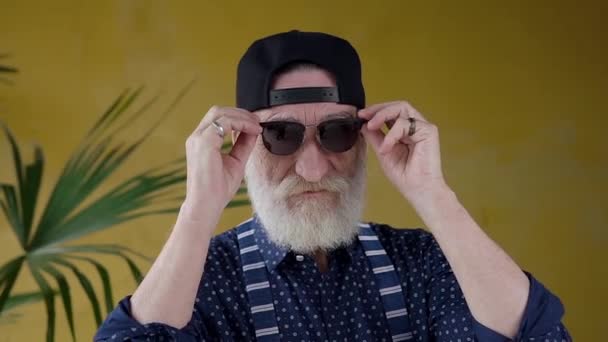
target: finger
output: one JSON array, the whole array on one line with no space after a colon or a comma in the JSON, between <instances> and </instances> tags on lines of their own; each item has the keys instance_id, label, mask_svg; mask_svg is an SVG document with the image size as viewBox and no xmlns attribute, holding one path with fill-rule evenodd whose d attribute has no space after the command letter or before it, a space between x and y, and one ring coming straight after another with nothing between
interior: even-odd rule
<instances>
[{"instance_id":1,"label":"finger","mask_svg":"<svg viewBox=\"0 0 608 342\"><path fill-rule=\"evenodd\" d=\"M191 136L195 135L197 131L198 132L201 132L208 126L211 121L208 119L209 113L214 110L216 106L212 106L203 116L194 130L190 135Z\"/></svg>"},{"instance_id":2,"label":"finger","mask_svg":"<svg viewBox=\"0 0 608 342\"><path fill-rule=\"evenodd\" d=\"M221 150L225 140L225 137L230 134L230 130L226 124L216 120L215 122L223 129L219 129L212 125L208 125L195 131L189 139L193 139L199 146L201 150L217 151Z\"/></svg>"},{"instance_id":3,"label":"finger","mask_svg":"<svg viewBox=\"0 0 608 342\"><path fill-rule=\"evenodd\" d=\"M224 128L224 136L228 136L235 132L241 133L241 132L250 134L255 136L259 135L262 131L262 127L258 123L247 118L237 117L228 115L219 118L213 122L215 122Z\"/></svg>"},{"instance_id":4,"label":"finger","mask_svg":"<svg viewBox=\"0 0 608 342\"><path fill-rule=\"evenodd\" d=\"M401 108L401 114L406 117L413 117L421 121L429 122L416 108L414 108L408 101L394 101L378 104L376 104L361 110L358 113L359 117L369 119L373 117L377 113L387 108L388 107L397 106ZM386 125L390 126L390 120Z\"/></svg>"},{"instance_id":5,"label":"finger","mask_svg":"<svg viewBox=\"0 0 608 342\"><path fill-rule=\"evenodd\" d=\"M389 131L385 137L379 149L379 153L384 154L390 152L394 145L402 141L406 136L406 131L409 130L409 121L402 119L398 119Z\"/></svg>"},{"instance_id":6,"label":"finger","mask_svg":"<svg viewBox=\"0 0 608 342\"><path fill-rule=\"evenodd\" d=\"M358 111L358 115L359 117L368 119L373 116L373 114L383 109L388 106L392 106L399 101L391 101L393 102L388 102L376 104L370 106L365 108Z\"/></svg>"},{"instance_id":7,"label":"finger","mask_svg":"<svg viewBox=\"0 0 608 342\"><path fill-rule=\"evenodd\" d=\"M219 117L225 117L236 118L251 121L252 123L259 124L260 121L259 116L247 111L243 109L229 107L225 107L218 110L221 116Z\"/></svg>"},{"instance_id":8,"label":"finger","mask_svg":"<svg viewBox=\"0 0 608 342\"><path fill-rule=\"evenodd\" d=\"M193 133L202 131L209 126L212 121L216 119L218 109L221 107L214 105L205 113L196 128Z\"/></svg>"},{"instance_id":9,"label":"finger","mask_svg":"<svg viewBox=\"0 0 608 342\"><path fill-rule=\"evenodd\" d=\"M381 129L385 123L392 127L393 122L402 115L402 106L396 105L392 106L388 106L375 113L369 121L367 125L370 130L374 130Z\"/></svg>"},{"instance_id":10,"label":"finger","mask_svg":"<svg viewBox=\"0 0 608 342\"><path fill-rule=\"evenodd\" d=\"M434 124L422 121L416 119L416 125L414 134L410 136L409 135L410 122L407 120L403 120L405 129L404 130L405 133L401 139L401 142L405 144L412 145L428 139L434 136L438 135L438 128Z\"/></svg>"},{"instance_id":11,"label":"finger","mask_svg":"<svg viewBox=\"0 0 608 342\"><path fill-rule=\"evenodd\" d=\"M379 130L370 131L364 124L361 129L361 133L363 134L365 140L371 145L373 150L377 153L379 153L379 149L381 145L384 138L384 133Z\"/></svg>"},{"instance_id":12,"label":"finger","mask_svg":"<svg viewBox=\"0 0 608 342\"><path fill-rule=\"evenodd\" d=\"M201 133L205 131L211 126L213 122L220 124L220 122L242 122L239 127L245 126L251 128L250 133L255 133L255 131L259 125L259 118L251 113L244 111L239 111L234 108L225 107L225 108L213 106L203 119L196 132ZM226 135L229 133L228 130L234 130L239 131L236 127L228 126L222 124Z\"/></svg>"},{"instance_id":13,"label":"finger","mask_svg":"<svg viewBox=\"0 0 608 342\"><path fill-rule=\"evenodd\" d=\"M207 113L206 113L195 131L201 131L207 128L212 123L210 122L216 121L223 117L227 117L238 118L251 121L253 123L259 123L259 118L254 114L243 109L228 107L212 106Z\"/></svg>"},{"instance_id":14,"label":"finger","mask_svg":"<svg viewBox=\"0 0 608 342\"><path fill-rule=\"evenodd\" d=\"M244 113L249 114L256 116L258 116L254 114L254 113L242 108L236 107L228 107L226 108L231 108L233 110Z\"/></svg>"},{"instance_id":15,"label":"finger","mask_svg":"<svg viewBox=\"0 0 608 342\"><path fill-rule=\"evenodd\" d=\"M423 115L408 102L403 102L404 109L404 113L405 113L407 117L412 117L418 120L418 121L429 122Z\"/></svg>"},{"instance_id":16,"label":"finger","mask_svg":"<svg viewBox=\"0 0 608 342\"><path fill-rule=\"evenodd\" d=\"M212 121L221 127L222 129L218 129L213 125L209 125L197 134L193 134L193 138L195 139L200 136L203 140L203 149L210 148L216 151L220 151L226 137L230 136L234 131L239 132L246 133L256 137L262 132L262 128L258 123L253 123L247 119L224 116ZM222 131L223 129L223 136L221 135Z\"/></svg>"},{"instance_id":17,"label":"finger","mask_svg":"<svg viewBox=\"0 0 608 342\"><path fill-rule=\"evenodd\" d=\"M255 143L258 137L255 135L244 133L240 133L229 154L232 157L240 163L245 164L255 146Z\"/></svg>"}]
</instances>

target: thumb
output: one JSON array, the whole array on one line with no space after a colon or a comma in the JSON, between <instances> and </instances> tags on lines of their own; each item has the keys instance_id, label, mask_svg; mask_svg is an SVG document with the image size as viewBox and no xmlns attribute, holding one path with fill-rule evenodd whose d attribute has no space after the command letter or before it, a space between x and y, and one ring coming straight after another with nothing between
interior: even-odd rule
<instances>
[{"instance_id":1,"label":"thumb","mask_svg":"<svg viewBox=\"0 0 608 342\"><path fill-rule=\"evenodd\" d=\"M242 132L238 136L229 154L231 156L243 165L246 163L255 145L257 137L258 136Z\"/></svg>"},{"instance_id":2,"label":"thumb","mask_svg":"<svg viewBox=\"0 0 608 342\"><path fill-rule=\"evenodd\" d=\"M384 139L384 133L380 130L368 130L367 125L363 125L361 129L361 133L362 133L365 139L372 147L376 154L379 154L380 146L381 146Z\"/></svg>"}]
</instances>

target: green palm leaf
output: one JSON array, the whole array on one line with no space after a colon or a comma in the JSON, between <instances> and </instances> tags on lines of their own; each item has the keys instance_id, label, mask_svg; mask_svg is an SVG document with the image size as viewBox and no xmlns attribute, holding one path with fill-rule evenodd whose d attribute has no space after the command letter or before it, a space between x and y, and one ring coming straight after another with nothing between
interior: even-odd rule
<instances>
[{"instance_id":1,"label":"green palm leaf","mask_svg":"<svg viewBox=\"0 0 608 342\"><path fill-rule=\"evenodd\" d=\"M99 275L102 282L104 292L106 313L109 313L113 310L114 302L110 280L110 275L106 268L100 263L91 258L87 257L71 255L67 257L75 259L85 261L93 265L96 269Z\"/></svg>"},{"instance_id":2,"label":"green palm leaf","mask_svg":"<svg viewBox=\"0 0 608 342\"><path fill-rule=\"evenodd\" d=\"M69 326L73 341L76 341L75 334L74 323L72 305L71 297L70 286L65 276L61 272L51 265L47 263L41 266L41 270L42 269L53 277L56 281L59 288L63 303L66 316Z\"/></svg>"},{"instance_id":3,"label":"green palm leaf","mask_svg":"<svg viewBox=\"0 0 608 342\"><path fill-rule=\"evenodd\" d=\"M59 255L67 253L93 253L117 255L132 254L150 262L154 260L152 258L137 252L127 247L114 244L96 244L92 245L54 246L50 246L39 249L31 254L32 255L43 257L48 255L52 256L55 255Z\"/></svg>"},{"instance_id":4,"label":"green palm leaf","mask_svg":"<svg viewBox=\"0 0 608 342\"><path fill-rule=\"evenodd\" d=\"M6 301L2 312L0 312L0 325L5 324L14 323L22 315L16 312L14 312L18 307L43 300L44 300L44 295L38 291L34 292L29 292L11 295Z\"/></svg>"},{"instance_id":5,"label":"green palm leaf","mask_svg":"<svg viewBox=\"0 0 608 342\"><path fill-rule=\"evenodd\" d=\"M17 71L17 69L16 68L2 65L0 65L0 73L16 73Z\"/></svg>"},{"instance_id":6,"label":"green palm leaf","mask_svg":"<svg viewBox=\"0 0 608 342\"><path fill-rule=\"evenodd\" d=\"M72 271L80 283L91 304L93 311L96 323L99 327L102 321L102 315L98 297L93 287L91 282L87 276L74 264L64 259L60 258L54 258L51 262L64 266Z\"/></svg>"},{"instance_id":7,"label":"green palm leaf","mask_svg":"<svg viewBox=\"0 0 608 342\"><path fill-rule=\"evenodd\" d=\"M40 246L46 238L45 234L51 234L55 228L63 222L60 221L67 219L75 208L107 179L143 142L151 134L153 130L172 110L184 93L183 91L169 107L158 121L144 135L131 144L121 143L111 148L111 142L118 132L128 126L120 126L116 132L103 136L104 130L114 129L109 124L116 123L116 119L125 114L128 107L137 97L141 90L137 90L131 94L122 94L123 101L112 105L114 109L100 119L95 125L99 127L98 131L85 137L84 148L78 150L69 160L52 193L47 206L41 217L40 225L49 229L39 230L32 243L33 247ZM134 116L138 116L142 109L126 119L130 121ZM142 108L147 109L149 103Z\"/></svg>"},{"instance_id":8,"label":"green palm leaf","mask_svg":"<svg viewBox=\"0 0 608 342\"><path fill-rule=\"evenodd\" d=\"M35 146L34 151L34 162L23 168L21 154L15 139L9 129L2 122L2 127L8 139L10 144L14 162L15 172L17 180L17 190L12 186L8 184L0 184L4 197L0 202L3 210L20 242L23 249L27 248L27 243L30 233L33 221L35 208L40 187L43 169L44 159L42 151L39 146Z\"/></svg>"},{"instance_id":9,"label":"green palm leaf","mask_svg":"<svg viewBox=\"0 0 608 342\"><path fill-rule=\"evenodd\" d=\"M191 86L189 83L176 97L142 135L121 140L134 122L152 109L159 97L155 96L139 105L143 88L123 92L108 108L92 126L66 163L46 202L37 205L45 163L42 148L35 146L33 162L25 163L15 138L6 125L1 125L10 147L16 179L15 184L0 184L0 208L25 253L0 266L0 317L16 305L38 300L44 300L47 316L47 341L54 341L56 316L54 295L60 294L72 339L76 341L72 294L75 288L84 292L90 304L97 324L101 324L102 315L115 307L111 283L111 271L92 255L104 254L120 258L125 262L136 283L142 281L143 273L133 258L138 257L150 262L150 258L117 244L67 245L63 243L145 216L178 212L183 201L186 176L185 158L181 157L139 172L105 191L100 190L118 169L126 163L159 125L172 111ZM35 293L10 295L23 266L28 267L40 291ZM93 285L94 280L82 265L92 266L97 274L103 293L97 293ZM247 205L248 200L236 198L228 207ZM79 286L70 283L69 273L73 274ZM236 195L244 195L246 190L243 186ZM37 221L35 213L38 207L42 209Z\"/></svg>"},{"instance_id":10,"label":"green palm leaf","mask_svg":"<svg viewBox=\"0 0 608 342\"><path fill-rule=\"evenodd\" d=\"M124 260L127 264L135 282L139 284L143 278L143 274L137 265L129 255L130 254L137 256L151 263L153 259L130 249L122 246L111 244L106 244L104 245L88 245L66 246L54 246L41 249L36 252L36 257L49 259L50 258L65 256L77 258L80 257L78 254L88 253L107 254L119 257Z\"/></svg>"},{"instance_id":11,"label":"green palm leaf","mask_svg":"<svg viewBox=\"0 0 608 342\"><path fill-rule=\"evenodd\" d=\"M4 65L0 65L0 82L8 83L12 83L7 79L1 76L4 74L11 74L16 73L19 71L15 68L10 66ZM7 54L0 54L0 59L1 59L5 58L10 56Z\"/></svg>"},{"instance_id":12,"label":"green palm leaf","mask_svg":"<svg viewBox=\"0 0 608 342\"><path fill-rule=\"evenodd\" d=\"M7 312L15 309L19 306L43 300L43 295L39 292L26 292L28 293L23 293L11 296L5 303L4 311L2 312Z\"/></svg>"},{"instance_id":13,"label":"green palm leaf","mask_svg":"<svg viewBox=\"0 0 608 342\"><path fill-rule=\"evenodd\" d=\"M3 311L12 289L20 271L25 258L24 256L20 256L8 262L0 268L0 313Z\"/></svg>"},{"instance_id":14,"label":"green palm leaf","mask_svg":"<svg viewBox=\"0 0 608 342\"><path fill-rule=\"evenodd\" d=\"M42 245L46 245L73 239L89 233L98 231L134 218L138 210L151 205L155 200L160 191L172 186L182 184L185 180L185 171L181 163L171 163L157 172L145 172L135 176L112 189L92 204L58 224L40 232L32 243L34 248ZM175 205L169 212L177 212L179 205ZM174 164L182 166L175 168Z\"/></svg>"},{"instance_id":15,"label":"green palm leaf","mask_svg":"<svg viewBox=\"0 0 608 342\"><path fill-rule=\"evenodd\" d=\"M24 233L25 231L21 219L20 211L18 203L16 191L14 186L7 184L0 184L0 187L2 191L3 198L0 198L0 205L2 208L3 212L19 241L21 246L24 248L26 245Z\"/></svg>"},{"instance_id":16,"label":"green palm leaf","mask_svg":"<svg viewBox=\"0 0 608 342\"><path fill-rule=\"evenodd\" d=\"M31 272L36 282L40 288L43 295L44 296L45 306L47 313L47 331L46 338L47 342L51 342L54 341L55 323L55 307L54 294L52 289L48 283L44 278L37 268L30 267Z\"/></svg>"}]
</instances>

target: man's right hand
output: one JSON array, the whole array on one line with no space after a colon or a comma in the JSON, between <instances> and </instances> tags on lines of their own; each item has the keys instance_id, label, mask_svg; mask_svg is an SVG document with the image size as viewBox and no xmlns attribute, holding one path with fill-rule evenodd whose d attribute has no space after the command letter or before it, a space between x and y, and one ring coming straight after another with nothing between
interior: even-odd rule
<instances>
[{"instance_id":1,"label":"man's right hand","mask_svg":"<svg viewBox=\"0 0 608 342\"><path fill-rule=\"evenodd\" d=\"M203 118L198 126L186 141L187 173L187 186L186 199L182 208L189 219L194 220L205 219L205 215L211 212L219 215L236 193L244 177L246 163L255 145L257 137L262 131L258 118L255 114L240 108L223 107L213 106ZM221 150L224 140L211 122L219 124L223 128L225 136L230 136L233 132L238 133L238 137L229 153L223 154ZM206 210L201 210L204 206Z\"/></svg>"},{"instance_id":2,"label":"man's right hand","mask_svg":"<svg viewBox=\"0 0 608 342\"><path fill-rule=\"evenodd\" d=\"M131 315L139 322L143 324L154 322L163 323L179 329L185 326L191 319L197 291L204 269L211 237L223 210L237 191L243 178L246 163L262 130L257 117L253 113L240 109L213 106L208 112L186 142L187 172L187 185L186 198L181 208L175 225L162 250L149 271L131 298ZM220 151L224 141L211 122L215 122L223 128L225 137L238 131L238 138L228 154L224 154Z\"/></svg>"}]
</instances>

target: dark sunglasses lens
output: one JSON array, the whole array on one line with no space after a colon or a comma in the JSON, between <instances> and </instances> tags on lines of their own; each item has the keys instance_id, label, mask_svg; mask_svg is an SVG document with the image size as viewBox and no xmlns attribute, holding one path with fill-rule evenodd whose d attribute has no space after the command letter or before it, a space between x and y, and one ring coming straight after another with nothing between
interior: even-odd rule
<instances>
[{"instance_id":1,"label":"dark sunglasses lens","mask_svg":"<svg viewBox=\"0 0 608 342\"><path fill-rule=\"evenodd\" d=\"M298 149L302 142L304 134L305 128L304 126L298 123L288 122L268 122L263 125L263 129L262 136L264 145L271 153L279 155L288 155L293 153Z\"/></svg>"},{"instance_id":2,"label":"dark sunglasses lens","mask_svg":"<svg viewBox=\"0 0 608 342\"><path fill-rule=\"evenodd\" d=\"M349 119L337 119L327 121L319 125L319 139L322 146L329 151L337 153L345 152L353 147L357 140L359 133L360 125L357 120Z\"/></svg>"}]
</instances>

